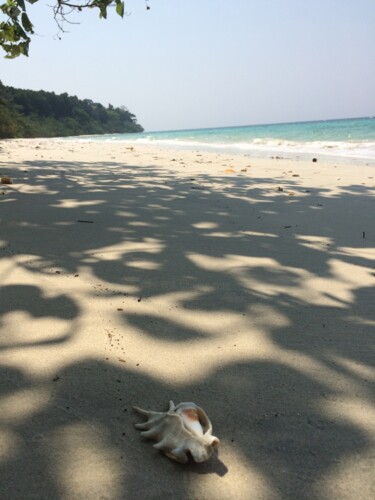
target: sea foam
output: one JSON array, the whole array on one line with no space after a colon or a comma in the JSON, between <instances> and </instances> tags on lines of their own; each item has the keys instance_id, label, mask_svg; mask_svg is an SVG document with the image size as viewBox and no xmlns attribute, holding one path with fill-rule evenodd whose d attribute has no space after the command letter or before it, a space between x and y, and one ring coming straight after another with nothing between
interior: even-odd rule
<instances>
[{"instance_id":1,"label":"sea foam","mask_svg":"<svg viewBox=\"0 0 375 500\"><path fill-rule=\"evenodd\" d=\"M324 156L327 160L346 161L354 159L375 164L375 118L369 118L355 119L251 126L156 132L145 132L141 134L111 134L96 136L88 136L70 139L86 141L135 143L165 148L216 151L221 152L231 152L262 157L277 156L287 156L291 158L308 158L312 156Z\"/></svg>"}]
</instances>

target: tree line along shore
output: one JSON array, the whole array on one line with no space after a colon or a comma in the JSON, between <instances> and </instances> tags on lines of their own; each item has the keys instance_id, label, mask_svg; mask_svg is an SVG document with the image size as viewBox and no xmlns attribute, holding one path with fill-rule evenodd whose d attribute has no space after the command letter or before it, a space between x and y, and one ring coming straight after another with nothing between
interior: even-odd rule
<instances>
[{"instance_id":1,"label":"tree line along shore","mask_svg":"<svg viewBox=\"0 0 375 500\"><path fill-rule=\"evenodd\" d=\"M143 127L137 123L137 118L124 107L115 107L110 104L106 107L89 99L79 99L75 96L70 96L66 93L58 95L53 92L26 90L3 85L0 80L0 139L15 138L50 137L61 137L83 135L114 133L134 133L143 131Z\"/></svg>"}]
</instances>

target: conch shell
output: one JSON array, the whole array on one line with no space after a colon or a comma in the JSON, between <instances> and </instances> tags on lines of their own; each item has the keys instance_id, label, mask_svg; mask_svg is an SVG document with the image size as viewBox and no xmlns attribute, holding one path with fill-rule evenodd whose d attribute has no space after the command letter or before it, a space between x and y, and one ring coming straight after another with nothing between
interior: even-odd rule
<instances>
[{"instance_id":1,"label":"conch shell","mask_svg":"<svg viewBox=\"0 0 375 500\"><path fill-rule=\"evenodd\" d=\"M200 463L209 459L215 448L217 448L220 442L218 438L212 435L212 424L203 409L193 403L181 403L176 406L170 400L168 412L159 412L147 411L137 407L133 406L134 410L138 413L148 418L146 422L135 424L136 429L142 430L141 435L147 438L157 441L153 446L164 453L170 458L180 463L188 463L188 453L190 453L195 462Z\"/></svg>"}]
</instances>

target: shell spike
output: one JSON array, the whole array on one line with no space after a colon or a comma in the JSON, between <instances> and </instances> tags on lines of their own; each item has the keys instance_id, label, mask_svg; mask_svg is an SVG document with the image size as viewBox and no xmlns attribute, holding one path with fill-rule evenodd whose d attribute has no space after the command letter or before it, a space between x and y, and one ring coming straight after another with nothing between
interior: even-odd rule
<instances>
[{"instance_id":1,"label":"shell spike","mask_svg":"<svg viewBox=\"0 0 375 500\"><path fill-rule=\"evenodd\" d=\"M147 421L142 423L137 423L135 424L135 428L139 430L147 430L149 428L149 424Z\"/></svg>"},{"instance_id":2,"label":"shell spike","mask_svg":"<svg viewBox=\"0 0 375 500\"><path fill-rule=\"evenodd\" d=\"M220 441L217 437L211 436L211 443L209 444L215 448L216 448L220 445Z\"/></svg>"},{"instance_id":3,"label":"shell spike","mask_svg":"<svg viewBox=\"0 0 375 500\"><path fill-rule=\"evenodd\" d=\"M158 435L158 431L156 429L152 428L151 429L141 432L141 435L147 438L152 439Z\"/></svg>"},{"instance_id":4,"label":"shell spike","mask_svg":"<svg viewBox=\"0 0 375 500\"><path fill-rule=\"evenodd\" d=\"M169 408L168 412L170 412L174 411L176 407L173 401L171 399L169 402Z\"/></svg>"},{"instance_id":5,"label":"shell spike","mask_svg":"<svg viewBox=\"0 0 375 500\"><path fill-rule=\"evenodd\" d=\"M136 406L132 406L133 410L142 415L147 416L151 413L152 413L154 412L150 412L146 410L140 408Z\"/></svg>"},{"instance_id":6,"label":"shell spike","mask_svg":"<svg viewBox=\"0 0 375 500\"><path fill-rule=\"evenodd\" d=\"M166 436L163 440L153 445L153 447L159 450L165 451L169 451L168 440L168 439Z\"/></svg>"}]
</instances>

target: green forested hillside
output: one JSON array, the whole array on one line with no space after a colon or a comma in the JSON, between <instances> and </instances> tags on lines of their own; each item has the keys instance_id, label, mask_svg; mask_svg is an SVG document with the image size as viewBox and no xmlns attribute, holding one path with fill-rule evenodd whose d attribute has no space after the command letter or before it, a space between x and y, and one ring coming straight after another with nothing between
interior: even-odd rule
<instances>
[{"instance_id":1,"label":"green forested hillside","mask_svg":"<svg viewBox=\"0 0 375 500\"><path fill-rule=\"evenodd\" d=\"M4 86L0 81L0 138L43 137L58 137L76 135L135 132L142 132L143 128L137 123L135 115L131 114L126 108L115 108L110 105L106 108L102 104L96 103L88 99L81 100L74 96L72 97L65 93L58 96L53 92L27 90Z\"/></svg>"}]
</instances>

